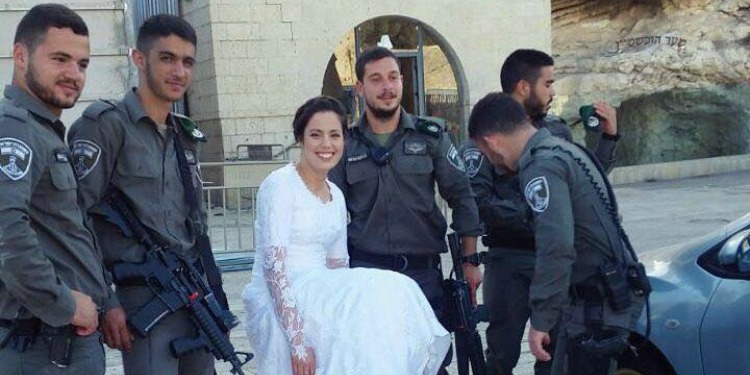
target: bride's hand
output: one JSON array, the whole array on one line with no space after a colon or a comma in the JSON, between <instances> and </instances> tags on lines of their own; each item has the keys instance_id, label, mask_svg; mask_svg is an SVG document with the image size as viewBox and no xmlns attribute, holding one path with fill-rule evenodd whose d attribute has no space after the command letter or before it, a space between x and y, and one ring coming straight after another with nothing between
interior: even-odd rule
<instances>
[{"instance_id":1,"label":"bride's hand","mask_svg":"<svg viewBox=\"0 0 750 375\"><path fill-rule=\"evenodd\" d=\"M305 350L304 357L300 357L295 354L291 354L293 374L296 375L314 375L316 366L315 359L314 350L310 347L306 347Z\"/></svg>"}]
</instances>

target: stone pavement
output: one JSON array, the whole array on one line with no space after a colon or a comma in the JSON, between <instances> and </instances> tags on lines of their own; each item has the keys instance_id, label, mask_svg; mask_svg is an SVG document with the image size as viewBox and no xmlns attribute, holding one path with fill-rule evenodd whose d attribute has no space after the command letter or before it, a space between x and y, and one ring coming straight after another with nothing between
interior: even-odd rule
<instances>
[{"instance_id":1,"label":"stone pavement","mask_svg":"<svg viewBox=\"0 0 750 375\"><path fill-rule=\"evenodd\" d=\"M615 187L625 228L629 235L637 251L659 248L671 244L683 242L693 237L705 234L745 214L750 212L750 170L721 175L657 182L623 185ZM224 278L232 310L241 320L244 314L240 298L243 287L250 279L251 271L225 273ZM522 344L522 354L515 374L521 375L533 374L533 358L529 353L525 340ZM107 349L107 375L118 375L123 373L118 352ZM232 342L239 351L251 350L241 325L231 332ZM230 374L229 367L223 362L217 364L217 374ZM449 373L456 374L455 361ZM255 374L247 365L245 374ZM483 336L486 324L480 326Z\"/></svg>"}]
</instances>

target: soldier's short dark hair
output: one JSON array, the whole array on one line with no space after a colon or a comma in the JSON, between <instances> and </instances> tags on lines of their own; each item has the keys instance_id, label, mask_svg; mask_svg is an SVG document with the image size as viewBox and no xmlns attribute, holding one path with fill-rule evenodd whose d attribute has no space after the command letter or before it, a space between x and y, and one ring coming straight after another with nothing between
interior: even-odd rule
<instances>
[{"instance_id":1,"label":"soldier's short dark hair","mask_svg":"<svg viewBox=\"0 0 750 375\"><path fill-rule=\"evenodd\" d=\"M522 105L509 94L501 92L494 92L487 95L478 102L477 102L472 111L469 120L468 131L470 138L475 139L496 133L506 134L510 134L529 122L528 116Z\"/></svg>"},{"instance_id":2,"label":"soldier's short dark hair","mask_svg":"<svg viewBox=\"0 0 750 375\"><path fill-rule=\"evenodd\" d=\"M88 29L86 24L78 14L66 6L59 4L40 4L31 8L22 18L17 27L14 39L14 43L20 43L24 45L32 51L41 43L47 32L51 28L70 29L74 34L89 37Z\"/></svg>"},{"instance_id":3,"label":"soldier's short dark hair","mask_svg":"<svg viewBox=\"0 0 750 375\"><path fill-rule=\"evenodd\" d=\"M362 82L364 78L365 66L371 62L380 60L384 58L392 58L396 62L400 69L399 61L395 54L390 50L386 48L377 46L370 48L364 51L358 58L355 65L355 70L356 76L358 81Z\"/></svg>"},{"instance_id":4,"label":"soldier's short dark hair","mask_svg":"<svg viewBox=\"0 0 750 375\"><path fill-rule=\"evenodd\" d=\"M540 77L542 68L548 66L554 66L554 59L549 55L541 51L530 49L518 49L509 55L503 64L501 70L500 78L502 90L507 93L511 93L519 81L524 80L534 85Z\"/></svg>"},{"instance_id":5,"label":"soldier's short dark hair","mask_svg":"<svg viewBox=\"0 0 750 375\"><path fill-rule=\"evenodd\" d=\"M175 35L184 40L190 42L193 46L197 46L197 37L194 28L185 20L177 16L169 14L157 14L147 19L139 28L136 48L143 53L147 55L155 40Z\"/></svg>"},{"instance_id":6,"label":"soldier's short dark hair","mask_svg":"<svg viewBox=\"0 0 750 375\"><path fill-rule=\"evenodd\" d=\"M323 95L310 99L297 109L293 122L293 133L296 141L300 142L303 138L304 132L310 120L316 113L323 112L334 112L339 118L343 134L346 130L346 111L342 103L335 98Z\"/></svg>"}]
</instances>

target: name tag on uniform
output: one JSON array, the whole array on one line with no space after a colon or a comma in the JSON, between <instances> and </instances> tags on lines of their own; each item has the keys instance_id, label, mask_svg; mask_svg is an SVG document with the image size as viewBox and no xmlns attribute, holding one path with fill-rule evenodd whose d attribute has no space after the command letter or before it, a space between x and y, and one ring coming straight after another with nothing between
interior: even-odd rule
<instances>
[{"instance_id":1,"label":"name tag on uniform","mask_svg":"<svg viewBox=\"0 0 750 375\"><path fill-rule=\"evenodd\" d=\"M404 141L404 155L425 155L427 152L427 145L426 141L422 140L415 140L411 141Z\"/></svg>"},{"instance_id":2,"label":"name tag on uniform","mask_svg":"<svg viewBox=\"0 0 750 375\"><path fill-rule=\"evenodd\" d=\"M367 158L368 156L368 154L363 154L359 155L356 155L348 157L347 160L349 162L355 162L363 160Z\"/></svg>"},{"instance_id":3,"label":"name tag on uniform","mask_svg":"<svg viewBox=\"0 0 750 375\"><path fill-rule=\"evenodd\" d=\"M197 160L195 154L193 150L185 149L184 151L186 159L189 164L193 165L197 164Z\"/></svg>"},{"instance_id":4,"label":"name tag on uniform","mask_svg":"<svg viewBox=\"0 0 750 375\"><path fill-rule=\"evenodd\" d=\"M59 148L54 151L55 155L55 158L56 162L61 163L68 163L70 162L69 151L63 148Z\"/></svg>"}]
</instances>

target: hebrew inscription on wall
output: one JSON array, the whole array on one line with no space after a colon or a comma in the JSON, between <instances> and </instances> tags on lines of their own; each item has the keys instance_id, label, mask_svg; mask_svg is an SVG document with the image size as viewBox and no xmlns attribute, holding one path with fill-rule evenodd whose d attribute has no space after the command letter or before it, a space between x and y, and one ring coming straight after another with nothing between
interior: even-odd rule
<instances>
[{"instance_id":1,"label":"hebrew inscription on wall","mask_svg":"<svg viewBox=\"0 0 750 375\"><path fill-rule=\"evenodd\" d=\"M640 50L653 45L666 45L680 49L684 48L687 44L687 40L676 36L641 36L637 37L627 38L616 41L617 51L620 52Z\"/></svg>"}]
</instances>

